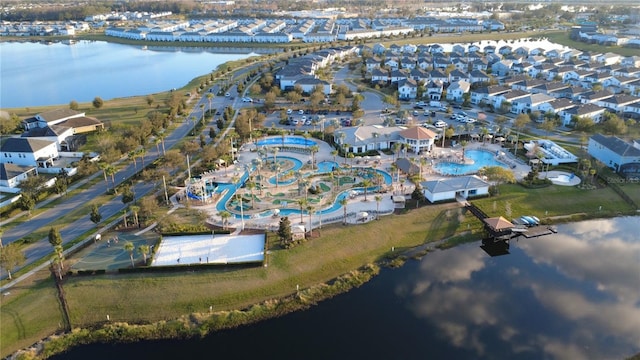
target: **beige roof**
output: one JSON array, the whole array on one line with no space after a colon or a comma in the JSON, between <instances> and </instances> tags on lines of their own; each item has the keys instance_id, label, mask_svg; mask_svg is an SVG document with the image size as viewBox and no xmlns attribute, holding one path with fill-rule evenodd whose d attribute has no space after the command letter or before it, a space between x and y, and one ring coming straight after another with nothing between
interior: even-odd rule
<instances>
[{"instance_id":1,"label":"beige roof","mask_svg":"<svg viewBox=\"0 0 640 360\"><path fill-rule=\"evenodd\" d=\"M514 225L503 217L502 216L498 217L488 218L484 219L485 223L492 227L494 229L499 231L500 230L512 228L514 227Z\"/></svg>"},{"instance_id":2,"label":"beige roof","mask_svg":"<svg viewBox=\"0 0 640 360\"><path fill-rule=\"evenodd\" d=\"M420 140L431 139L435 139L436 135L434 132L421 126L416 126L418 127L413 127L400 132L399 135L406 139L415 139Z\"/></svg>"},{"instance_id":3,"label":"beige roof","mask_svg":"<svg viewBox=\"0 0 640 360\"><path fill-rule=\"evenodd\" d=\"M81 112L69 109L56 109L47 111L38 114L39 116L46 121L49 122L77 115L82 114Z\"/></svg>"}]
</instances>

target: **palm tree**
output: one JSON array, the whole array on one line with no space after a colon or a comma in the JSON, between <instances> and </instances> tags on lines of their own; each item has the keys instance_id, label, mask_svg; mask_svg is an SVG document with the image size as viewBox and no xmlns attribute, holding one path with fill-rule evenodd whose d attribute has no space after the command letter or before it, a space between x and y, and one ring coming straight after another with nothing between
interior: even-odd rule
<instances>
[{"instance_id":1,"label":"palm tree","mask_svg":"<svg viewBox=\"0 0 640 360\"><path fill-rule=\"evenodd\" d=\"M222 219L223 229L227 230L228 220L231 216L231 215L232 214L225 210L218 213L218 214L221 218Z\"/></svg>"},{"instance_id":2,"label":"palm tree","mask_svg":"<svg viewBox=\"0 0 640 360\"><path fill-rule=\"evenodd\" d=\"M166 154L165 145L165 138L169 135L164 131L157 135L161 142L162 146L162 154L164 155Z\"/></svg>"},{"instance_id":3,"label":"palm tree","mask_svg":"<svg viewBox=\"0 0 640 360\"><path fill-rule=\"evenodd\" d=\"M367 197L368 189L371 185L372 187L372 181L369 179L364 179L362 182L362 183L364 190L364 195L365 195L364 199L365 203L367 201Z\"/></svg>"},{"instance_id":4,"label":"palm tree","mask_svg":"<svg viewBox=\"0 0 640 360\"><path fill-rule=\"evenodd\" d=\"M110 176L111 178L114 192L116 191L115 180L115 176L114 176L117 171L117 170L114 166L110 165L107 165L104 171L105 171L105 174Z\"/></svg>"},{"instance_id":5,"label":"palm tree","mask_svg":"<svg viewBox=\"0 0 640 360\"><path fill-rule=\"evenodd\" d=\"M319 147L318 145L314 145L309 148L311 152L312 158L312 171L315 167L315 154L319 151Z\"/></svg>"},{"instance_id":6,"label":"palm tree","mask_svg":"<svg viewBox=\"0 0 640 360\"><path fill-rule=\"evenodd\" d=\"M376 220L380 219L379 218L379 207L380 203L382 200L382 196L380 195L376 195L374 198L376 202Z\"/></svg>"},{"instance_id":7,"label":"palm tree","mask_svg":"<svg viewBox=\"0 0 640 360\"><path fill-rule=\"evenodd\" d=\"M213 94L209 92L209 93L206 94L206 98L208 99L209 103L209 113L211 116L212 108L212 104Z\"/></svg>"},{"instance_id":8,"label":"palm tree","mask_svg":"<svg viewBox=\"0 0 640 360\"><path fill-rule=\"evenodd\" d=\"M141 255L142 253L144 263L146 266L147 260L147 256L149 252L150 249L148 245L144 244L145 245L141 245L138 247L138 251Z\"/></svg>"},{"instance_id":9,"label":"palm tree","mask_svg":"<svg viewBox=\"0 0 640 360\"><path fill-rule=\"evenodd\" d=\"M395 143L394 143L392 147L393 151L393 160L395 163L396 155L399 159L399 151L401 148L401 143L397 142Z\"/></svg>"},{"instance_id":10,"label":"palm tree","mask_svg":"<svg viewBox=\"0 0 640 360\"><path fill-rule=\"evenodd\" d=\"M109 186L108 182L106 169L110 166L108 163L103 162L99 162L98 165L98 166L103 172L104 180L106 184L106 185L107 190Z\"/></svg>"},{"instance_id":11,"label":"palm tree","mask_svg":"<svg viewBox=\"0 0 640 360\"><path fill-rule=\"evenodd\" d=\"M347 209L348 200L346 198L339 200L339 204L343 207L344 214L343 215L343 224L345 224L346 225Z\"/></svg>"},{"instance_id":12,"label":"palm tree","mask_svg":"<svg viewBox=\"0 0 640 360\"><path fill-rule=\"evenodd\" d=\"M135 267L134 258L134 250L135 248L133 243L129 241L127 241L124 245L124 250L128 252L129 252L132 267Z\"/></svg>"},{"instance_id":13,"label":"palm tree","mask_svg":"<svg viewBox=\"0 0 640 360\"><path fill-rule=\"evenodd\" d=\"M467 145L468 144L467 141L462 141L460 142L462 149L462 160L464 163L465 159L465 148Z\"/></svg>"},{"instance_id":14,"label":"palm tree","mask_svg":"<svg viewBox=\"0 0 640 360\"><path fill-rule=\"evenodd\" d=\"M336 162L336 158L339 153L338 151L334 149L334 150L331 151L331 155L333 156L333 161Z\"/></svg>"},{"instance_id":15,"label":"palm tree","mask_svg":"<svg viewBox=\"0 0 640 360\"><path fill-rule=\"evenodd\" d=\"M132 151L134 150L130 151L129 151L127 155L128 159L133 161L134 165L134 168L137 173L137 163L136 158L137 156L136 151Z\"/></svg>"},{"instance_id":16,"label":"palm tree","mask_svg":"<svg viewBox=\"0 0 640 360\"><path fill-rule=\"evenodd\" d=\"M261 172L262 164L262 159L259 157L254 159L253 158L252 162L256 169L257 171L261 182L262 180ZM258 183L256 183L256 188L257 186L260 196L262 193L262 186L258 186Z\"/></svg>"},{"instance_id":17,"label":"palm tree","mask_svg":"<svg viewBox=\"0 0 640 360\"><path fill-rule=\"evenodd\" d=\"M275 182L276 188L278 188L278 184L279 182L278 178L280 169L281 169L279 164L277 163L275 163L271 165L271 170L276 173L275 174L276 181Z\"/></svg>"},{"instance_id":18,"label":"palm tree","mask_svg":"<svg viewBox=\"0 0 640 360\"><path fill-rule=\"evenodd\" d=\"M253 190L255 189L256 185L256 184L252 179L246 183L246 188L250 190L251 200L251 205L253 209L254 207L254 202L255 202Z\"/></svg>"},{"instance_id":19,"label":"palm tree","mask_svg":"<svg viewBox=\"0 0 640 360\"><path fill-rule=\"evenodd\" d=\"M308 202L306 199L300 199L297 201L300 208L300 224L302 224L304 223L303 218L303 211L306 206L307 206Z\"/></svg>"},{"instance_id":20,"label":"palm tree","mask_svg":"<svg viewBox=\"0 0 640 360\"><path fill-rule=\"evenodd\" d=\"M274 164L277 163L277 153L279 152L279 148L275 147L271 148L270 150L273 154L274 159L273 162Z\"/></svg>"},{"instance_id":21,"label":"palm tree","mask_svg":"<svg viewBox=\"0 0 640 360\"><path fill-rule=\"evenodd\" d=\"M202 114L201 121L203 126L204 124L205 116L205 112L204 110L205 106L204 104L200 104L199 106Z\"/></svg>"},{"instance_id":22,"label":"palm tree","mask_svg":"<svg viewBox=\"0 0 640 360\"><path fill-rule=\"evenodd\" d=\"M137 148L136 153L141 159L142 168L144 168L145 167L144 162L144 158L146 154L146 148L142 147L138 149Z\"/></svg>"},{"instance_id":23,"label":"palm tree","mask_svg":"<svg viewBox=\"0 0 640 360\"><path fill-rule=\"evenodd\" d=\"M140 210L140 207L135 205L131 205L129 208L132 213L133 213L134 217L134 222L136 226L139 226L139 221L138 214Z\"/></svg>"},{"instance_id":24,"label":"palm tree","mask_svg":"<svg viewBox=\"0 0 640 360\"><path fill-rule=\"evenodd\" d=\"M344 149L344 163L346 166L347 157L348 159L348 154L351 154L349 153L348 152L349 144L344 143L342 146Z\"/></svg>"},{"instance_id":25,"label":"palm tree","mask_svg":"<svg viewBox=\"0 0 640 360\"><path fill-rule=\"evenodd\" d=\"M459 142L462 134L465 130L465 126L461 124L456 127L458 132L458 140Z\"/></svg>"},{"instance_id":26,"label":"palm tree","mask_svg":"<svg viewBox=\"0 0 640 360\"><path fill-rule=\"evenodd\" d=\"M309 231L311 234L312 230L312 216L315 212L315 207L311 205L307 205L306 208L307 212L309 216Z\"/></svg>"}]
</instances>

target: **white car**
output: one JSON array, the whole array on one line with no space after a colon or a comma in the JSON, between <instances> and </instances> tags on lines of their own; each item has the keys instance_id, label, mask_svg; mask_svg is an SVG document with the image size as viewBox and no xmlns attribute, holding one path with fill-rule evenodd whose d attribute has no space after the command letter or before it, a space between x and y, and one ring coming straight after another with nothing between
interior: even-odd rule
<instances>
[{"instance_id":1,"label":"white car","mask_svg":"<svg viewBox=\"0 0 640 360\"><path fill-rule=\"evenodd\" d=\"M303 123L306 122L307 118L306 120L306 116L302 116L301 120Z\"/></svg>"},{"instance_id":2,"label":"white car","mask_svg":"<svg viewBox=\"0 0 640 360\"><path fill-rule=\"evenodd\" d=\"M464 121L467 123L473 123L477 122L477 120L473 118L468 118Z\"/></svg>"},{"instance_id":3,"label":"white car","mask_svg":"<svg viewBox=\"0 0 640 360\"><path fill-rule=\"evenodd\" d=\"M226 94L225 92L225 97L230 97L230 93L228 91Z\"/></svg>"},{"instance_id":4,"label":"white car","mask_svg":"<svg viewBox=\"0 0 640 360\"><path fill-rule=\"evenodd\" d=\"M443 128L447 126L446 122L439 120L434 123L434 126L437 128Z\"/></svg>"},{"instance_id":5,"label":"white car","mask_svg":"<svg viewBox=\"0 0 640 360\"><path fill-rule=\"evenodd\" d=\"M298 125L298 120L296 119L294 119L290 122L294 125Z\"/></svg>"},{"instance_id":6,"label":"white car","mask_svg":"<svg viewBox=\"0 0 640 360\"><path fill-rule=\"evenodd\" d=\"M304 113L304 110L301 109L297 112L301 115L305 114Z\"/></svg>"},{"instance_id":7,"label":"white car","mask_svg":"<svg viewBox=\"0 0 640 360\"><path fill-rule=\"evenodd\" d=\"M285 112L289 115L292 114L292 109L287 109L287 112Z\"/></svg>"},{"instance_id":8,"label":"white car","mask_svg":"<svg viewBox=\"0 0 640 360\"><path fill-rule=\"evenodd\" d=\"M241 100L244 102L251 102L252 104L253 100L252 99L248 97L245 97Z\"/></svg>"}]
</instances>

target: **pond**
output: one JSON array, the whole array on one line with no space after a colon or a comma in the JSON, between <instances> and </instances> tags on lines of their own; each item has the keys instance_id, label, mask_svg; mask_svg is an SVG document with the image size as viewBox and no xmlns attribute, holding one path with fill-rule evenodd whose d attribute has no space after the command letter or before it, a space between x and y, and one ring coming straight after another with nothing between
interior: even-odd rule
<instances>
[{"instance_id":1,"label":"pond","mask_svg":"<svg viewBox=\"0 0 640 360\"><path fill-rule=\"evenodd\" d=\"M201 339L142 342L130 344L97 344L81 346L54 359L79 359L198 358L214 355L221 358L336 359L420 359L424 358L487 359L621 359L640 352L640 277L640 239L636 236L640 225L640 216L587 221L558 226L558 234L510 242L507 256L491 257L475 243L429 254L420 261L410 260L400 269L384 269L381 274L361 287L321 303L307 310L241 328L218 332Z\"/></svg>"}]
</instances>

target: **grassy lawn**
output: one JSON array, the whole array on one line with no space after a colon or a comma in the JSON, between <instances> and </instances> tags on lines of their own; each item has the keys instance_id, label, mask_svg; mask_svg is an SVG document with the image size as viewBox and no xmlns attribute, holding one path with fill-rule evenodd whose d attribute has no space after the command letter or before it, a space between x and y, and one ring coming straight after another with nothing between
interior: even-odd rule
<instances>
[{"instance_id":1,"label":"grassy lawn","mask_svg":"<svg viewBox=\"0 0 640 360\"><path fill-rule=\"evenodd\" d=\"M453 236L452 244L479 238L480 222L454 203L408 210L402 214L383 217L379 220L356 226L329 225L322 229L320 236L289 250L282 250L277 245L271 245L266 266L247 269L217 269L188 272L67 277L65 281L65 290L74 327L87 327L103 323L108 313L112 321L125 321L131 323L143 323L176 318L181 315L197 312L206 313L211 305L216 311L243 308L255 303L293 293L297 285L304 288L333 279L352 270L392 255L391 247L398 253L431 242ZM630 207L608 188L593 190L581 190L573 187L551 186L547 188L528 190L516 185L502 185L500 196L473 201L491 216L505 215L508 202L513 217L531 213L542 218L587 212L591 217L613 215L621 212L630 212ZM45 275L33 284L12 289L12 296L3 297L0 337L3 345L1 357L34 342L45 335L56 331L61 321L52 289L53 285ZM189 216L190 211L184 210L176 214L177 218ZM278 241L273 234L269 234L269 243L274 244Z\"/></svg>"},{"instance_id":2,"label":"grassy lawn","mask_svg":"<svg viewBox=\"0 0 640 360\"><path fill-rule=\"evenodd\" d=\"M595 44L588 44L583 42L575 41L569 38L569 32L563 31L558 31L556 32L548 32L544 34L552 42L567 46L574 49L585 51L603 53L610 52L625 56L634 56L638 54L638 49L627 48L618 46L606 46Z\"/></svg>"},{"instance_id":3,"label":"grassy lawn","mask_svg":"<svg viewBox=\"0 0 640 360\"><path fill-rule=\"evenodd\" d=\"M614 215L621 212L627 213L633 210L630 206L619 197L614 191L607 187L595 190L582 190L575 187L558 186L554 185L544 188L525 191L518 185L503 185L500 189L500 196L496 198L485 198L473 202L491 216L505 216L508 203L511 209L512 217L518 217L522 215L534 215L542 219L550 217L582 213L597 214L600 206L602 206L601 215Z\"/></svg>"}]
</instances>

